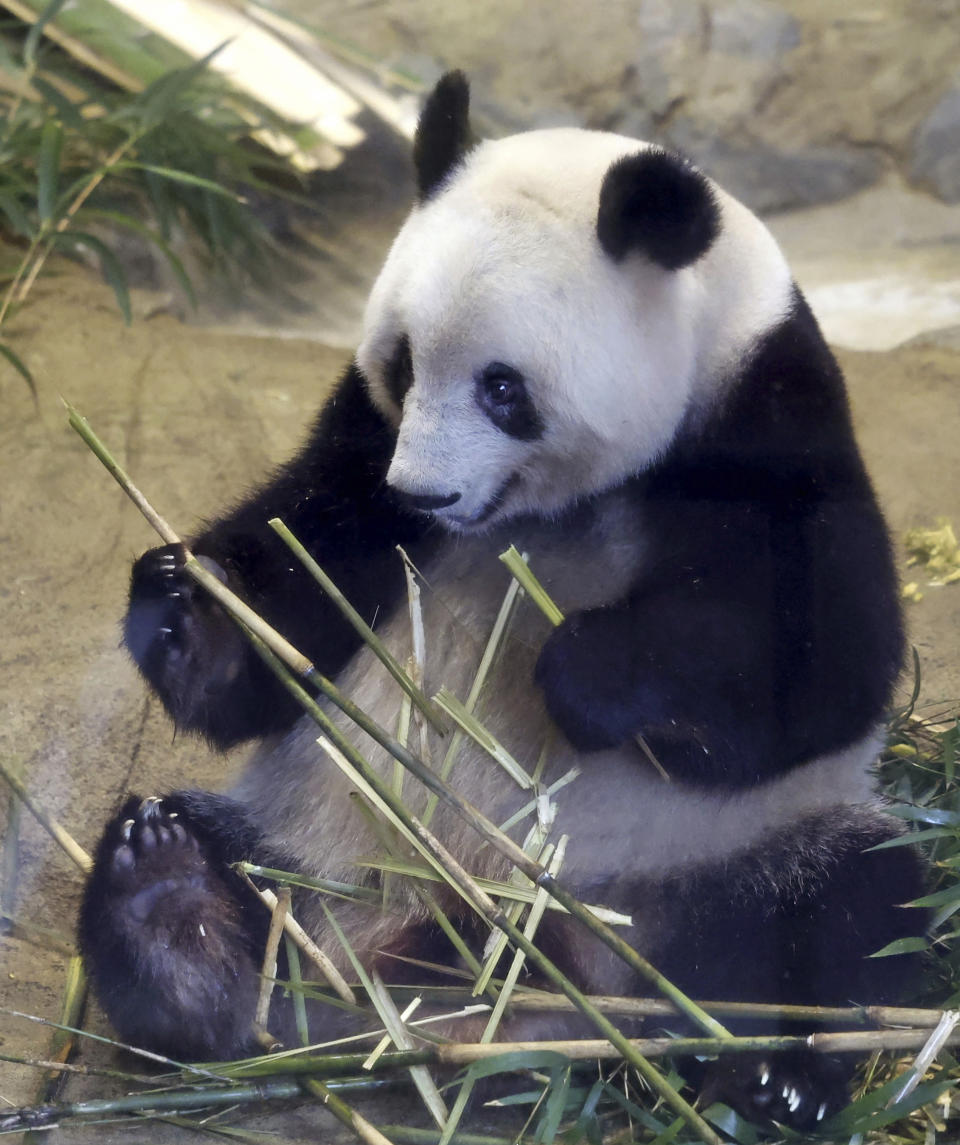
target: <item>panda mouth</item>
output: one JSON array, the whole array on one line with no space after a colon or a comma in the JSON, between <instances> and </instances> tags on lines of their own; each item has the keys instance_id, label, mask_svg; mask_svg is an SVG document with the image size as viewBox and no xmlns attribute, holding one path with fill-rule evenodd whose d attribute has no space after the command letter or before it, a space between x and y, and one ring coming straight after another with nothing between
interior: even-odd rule
<instances>
[{"instance_id":1,"label":"panda mouth","mask_svg":"<svg viewBox=\"0 0 960 1145\"><path fill-rule=\"evenodd\" d=\"M514 471L500 486L489 500L472 513L466 515L446 514L441 518L444 522L460 528L476 528L486 523L501 507L507 496L519 480L519 474Z\"/></svg>"}]
</instances>

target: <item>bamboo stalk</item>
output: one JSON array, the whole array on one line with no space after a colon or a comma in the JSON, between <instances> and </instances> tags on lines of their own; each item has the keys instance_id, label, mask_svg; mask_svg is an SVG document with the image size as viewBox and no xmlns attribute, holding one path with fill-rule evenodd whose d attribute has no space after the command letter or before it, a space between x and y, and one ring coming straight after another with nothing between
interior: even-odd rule
<instances>
[{"instance_id":1,"label":"bamboo stalk","mask_svg":"<svg viewBox=\"0 0 960 1145\"><path fill-rule=\"evenodd\" d=\"M282 937L287 954L287 965L290 978L290 999L293 1006L293 1014L301 1046L310 1046L310 1026L307 1020L307 1001L303 994L303 975L300 969L300 949L288 933Z\"/></svg>"},{"instance_id":2,"label":"bamboo stalk","mask_svg":"<svg viewBox=\"0 0 960 1145\"><path fill-rule=\"evenodd\" d=\"M592 1007L585 997L553 963L537 949L473 880L454 857L419 821L408 809L394 800L390 789L331 720L269 653L266 661L275 669L280 668L279 677L294 694L302 693L310 712L334 742L341 753L411 834L444 870L448 878L456 884L464 896L491 925L503 930L508 936L549 979L555 983L613 1044L656 1092L693 1128L707 1145L720 1145L720 1138L693 1108L644 1057L633 1049L628 1039L599 1011Z\"/></svg>"},{"instance_id":3,"label":"bamboo stalk","mask_svg":"<svg viewBox=\"0 0 960 1145\"><path fill-rule=\"evenodd\" d=\"M440 734L445 734L446 728L436 709L392 655L380 639L349 602L345 596L280 518L272 518L267 523L281 538L337 607L343 616L375 654L400 687Z\"/></svg>"},{"instance_id":4,"label":"bamboo stalk","mask_svg":"<svg viewBox=\"0 0 960 1145\"><path fill-rule=\"evenodd\" d=\"M163 1093L143 1093L108 1099L96 1099L6 1110L0 1114L0 1133L51 1127L64 1120L85 1117L101 1117L126 1113L144 1114L153 1111L186 1111L218 1106L298 1097L302 1089L296 1081L268 1081Z\"/></svg>"},{"instance_id":5,"label":"bamboo stalk","mask_svg":"<svg viewBox=\"0 0 960 1145\"><path fill-rule=\"evenodd\" d=\"M355 994L331 960L317 945L288 911L284 917L283 927L286 932L297 945L314 963L340 998L352 1005L356 1005ZM270 911L275 913L277 906L277 897L271 890L258 888L251 880L247 879L248 884Z\"/></svg>"},{"instance_id":6,"label":"bamboo stalk","mask_svg":"<svg viewBox=\"0 0 960 1145\"><path fill-rule=\"evenodd\" d=\"M504 981L500 994L479 1039L479 1043L491 1043L508 1004L523 966L525 955L517 949ZM462 1085L450 1113L447 1125L438 1145L447 1145L454 1140L454 1136L473 1089L473 1078L468 1076ZM535 901L531 906L523 931L526 937L533 941L547 904L548 896L543 890L539 890ZM549 870L554 874L558 873L563 863L568 837L562 836L550 861Z\"/></svg>"},{"instance_id":7,"label":"bamboo stalk","mask_svg":"<svg viewBox=\"0 0 960 1145\"><path fill-rule=\"evenodd\" d=\"M76 1048L76 1036L72 1031L81 1024L88 997L88 985L81 957L75 954L69 959L61 1007L59 1025L54 1031L49 1052L50 1059L58 1063L66 1063ZM53 1068L42 1082L38 1096L40 1103L48 1103L55 1100L65 1079L63 1072Z\"/></svg>"},{"instance_id":8,"label":"bamboo stalk","mask_svg":"<svg viewBox=\"0 0 960 1145\"><path fill-rule=\"evenodd\" d=\"M280 941L290 909L291 893L289 886L281 886L275 896L264 952L259 992L254 1020L255 1027L263 1031L267 1031L270 1003L276 979L278 954Z\"/></svg>"},{"instance_id":9,"label":"bamboo stalk","mask_svg":"<svg viewBox=\"0 0 960 1145\"><path fill-rule=\"evenodd\" d=\"M321 1101L340 1122L355 1132L358 1137L368 1145L392 1145L391 1141L386 1137L361 1115L323 1084L315 1079L304 1079L304 1087Z\"/></svg>"},{"instance_id":10,"label":"bamboo stalk","mask_svg":"<svg viewBox=\"0 0 960 1145\"><path fill-rule=\"evenodd\" d=\"M89 874L93 865L91 857L54 818L36 803L23 782L4 762L0 759L0 773L12 789L16 795L71 859L85 874Z\"/></svg>"},{"instance_id":11,"label":"bamboo stalk","mask_svg":"<svg viewBox=\"0 0 960 1145\"><path fill-rule=\"evenodd\" d=\"M441 688L433 697L433 702L456 723L459 729L473 740L478 746L492 757L522 789L528 790L533 787L533 780L496 737L489 732L454 695L445 688Z\"/></svg>"},{"instance_id":12,"label":"bamboo stalk","mask_svg":"<svg viewBox=\"0 0 960 1145\"><path fill-rule=\"evenodd\" d=\"M891 1029L816 1033L807 1035L765 1035L719 1038L652 1038L631 1040L631 1045L645 1057L702 1055L709 1056L733 1053L773 1052L806 1049L826 1054L871 1052L880 1050L897 1051L924 1047L930 1036L930 1029ZM609 1041L602 1039L548 1040L520 1042L450 1044L436 1047L439 1064L459 1067L506 1053L558 1052L574 1060L617 1060L622 1056ZM954 1030L941 1045L960 1045L960 1032Z\"/></svg>"},{"instance_id":13,"label":"bamboo stalk","mask_svg":"<svg viewBox=\"0 0 960 1145\"><path fill-rule=\"evenodd\" d=\"M923 1008L883 1006L840 1007L712 1001L697 1001L697 1005L706 1012L720 1017L739 1019L753 1018L770 1021L789 1021L893 1027L931 1028L937 1025L946 1011ZM681 1012L667 999L605 996L590 995L590 999L597 1008L607 1012L640 1017L672 1017ZM573 1012L576 1008L563 996L545 992L524 990L514 994L510 1004L513 1009Z\"/></svg>"},{"instance_id":14,"label":"bamboo stalk","mask_svg":"<svg viewBox=\"0 0 960 1145\"><path fill-rule=\"evenodd\" d=\"M510 625L522 588L516 580L511 580L493 625L468 694L463 705L470 714L474 713L481 692ZM458 726L453 732L439 770L441 780L448 780L459 753L465 734ZM437 795L431 791L422 818L424 825L429 827L438 801ZM406 565L411 567L408 556L400 549Z\"/></svg>"},{"instance_id":15,"label":"bamboo stalk","mask_svg":"<svg viewBox=\"0 0 960 1145\"><path fill-rule=\"evenodd\" d=\"M80 1037L121 1049L174 1070L185 1071L213 1081L223 1082L229 1080L224 1076L202 1066L181 1062L154 1052L85 1030L69 1027L61 1023L10 1008L0 1006L0 1013L38 1024L59 1029Z\"/></svg>"}]
</instances>

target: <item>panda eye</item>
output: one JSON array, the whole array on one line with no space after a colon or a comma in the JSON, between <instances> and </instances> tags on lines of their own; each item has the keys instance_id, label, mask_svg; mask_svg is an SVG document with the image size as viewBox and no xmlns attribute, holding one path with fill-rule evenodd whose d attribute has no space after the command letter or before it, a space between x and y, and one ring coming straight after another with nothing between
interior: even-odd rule
<instances>
[{"instance_id":1,"label":"panda eye","mask_svg":"<svg viewBox=\"0 0 960 1145\"><path fill-rule=\"evenodd\" d=\"M486 395L488 399L497 404L503 406L511 403L519 396L522 389L522 383L513 377L504 375L484 376L483 382Z\"/></svg>"},{"instance_id":2,"label":"panda eye","mask_svg":"<svg viewBox=\"0 0 960 1145\"><path fill-rule=\"evenodd\" d=\"M523 440L534 440L543 435L543 424L529 394L522 374L513 367L501 362L491 362L477 374L477 400L480 407L497 428L510 436Z\"/></svg>"}]
</instances>

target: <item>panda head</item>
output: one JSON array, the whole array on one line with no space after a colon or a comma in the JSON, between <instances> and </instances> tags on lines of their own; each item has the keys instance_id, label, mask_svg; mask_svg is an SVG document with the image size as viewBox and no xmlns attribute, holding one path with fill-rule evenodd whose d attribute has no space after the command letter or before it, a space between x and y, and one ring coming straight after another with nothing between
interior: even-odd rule
<instances>
[{"instance_id":1,"label":"panda head","mask_svg":"<svg viewBox=\"0 0 960 1145\"><path fill-rule=\"evenodd\" d=\"M468 121L468 87L462 75L453 72L442 79L426 103L414 145L420 199L396 239L369 299L358 361L376 405L399 430L387 481L410 505L429 511L450 528L471 532L520 514L553 515L644 470L663 454L684 422L707 415L753 345L788 313L791 293L790 275L772 237L753 215L679 156L626 137L574 129L541 130L472 146Z\"/></svg>"}]
</instances>

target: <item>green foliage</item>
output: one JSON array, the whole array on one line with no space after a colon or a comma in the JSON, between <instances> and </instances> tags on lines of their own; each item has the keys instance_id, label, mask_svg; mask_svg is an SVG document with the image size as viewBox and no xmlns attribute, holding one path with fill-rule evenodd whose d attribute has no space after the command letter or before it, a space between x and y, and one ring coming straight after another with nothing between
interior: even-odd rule
<instances>
[{"instance_id":1,"label":"green foliage","mask_svg":"<svg viewBox=\"0 0 960 1145\"><path fill-rule=\"evenodd\" d=\"M50 253L93 253L127 323L131 317L129 281L110 239L120 230L133 233L163 260L193 303L193 284L171 243L182 236L196 240L207 270L229 285L241 278L255 287L270 288L286 261L283 251L249 208L245 195L278 196L277 182L295 186L292 168L250 144L250 135L260 129L289 131L291 127L245 96L230 90L208 70L210 57L162 74L137 94L120 91L94 79L41 37L42 27L55 16L63 0L53 0L23 37L14 29L0 34L0 64L13 83L0 93L0 237L22 249L22 256L0 299L0 354L33 386L28 368L9 345L8 324L28 296Z\"/></svg>"}]
</instances>

